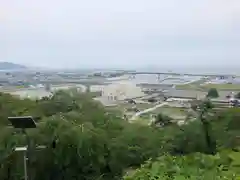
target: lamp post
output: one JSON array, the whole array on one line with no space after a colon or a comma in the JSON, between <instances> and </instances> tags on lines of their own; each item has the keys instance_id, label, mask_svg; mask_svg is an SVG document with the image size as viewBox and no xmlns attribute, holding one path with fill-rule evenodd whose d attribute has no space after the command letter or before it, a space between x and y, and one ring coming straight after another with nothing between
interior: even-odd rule
<instances>
[{"instance_id":1,"label":"lamp post","mask_svg":"<svg viewBox=\"0 0 240 180\"><path fill-rule=\"evenodd\" d=\"M27 134L26 129L29 129L36 128L36 124L34 120L31 116L23 116L19 117L8 117L8 119L11 123L14 128L16 129L20 129L22 130L22 134L24 134L26 138L27 144L26 146L21 147L17 147L13 150L16 152L23 152L24 171L24 180L31 180L31 176L30 176L28 171L28 167L30 156L29 154L30 150L30 140ZM45 148L45 146L38 146L37 149L41 149Z\"/></svg>"},{"instance_id":2,"label":"lamp post","mask_svg":"<svg viewBox=\"0 0 240 180\"><path fill-rule=\"evenodd\" d=\"M23 156L24 168L24 180L28 180L27 164L27 152L26 154L27 150L27 147L16 147L14 150L17 152L23 152Z\"/></svg>"}]
</instances>

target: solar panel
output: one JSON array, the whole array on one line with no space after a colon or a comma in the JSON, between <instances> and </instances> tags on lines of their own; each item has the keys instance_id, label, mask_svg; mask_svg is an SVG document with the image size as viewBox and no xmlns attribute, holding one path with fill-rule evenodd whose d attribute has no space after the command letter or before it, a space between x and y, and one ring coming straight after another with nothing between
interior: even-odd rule
<instances>
[{"instance_id":1,"label":"solar panel","mask_svg":"<svg viewBox=\"0 0 240 180\"><path fill-rule=\"evenodd\" d=\"M33 116L23 116L19 117L8 117L9 122L10 121L14 128L27 129L32 128L36 128L36 124L33 118L31 117Z\"/></svg>"}]
</instances>

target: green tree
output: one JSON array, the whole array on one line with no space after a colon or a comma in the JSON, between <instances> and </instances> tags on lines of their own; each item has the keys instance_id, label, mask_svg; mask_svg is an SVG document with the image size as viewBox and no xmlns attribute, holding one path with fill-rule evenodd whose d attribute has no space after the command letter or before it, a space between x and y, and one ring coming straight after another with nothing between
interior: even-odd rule
<instances>
[{"instance_id":1,"label":"green tree","mask_svg":"<svg viewBox=\"0 0 240 180\"><path fill-rule=\"evenodd\" d=\"M216 144L215 140L211 136L211 125L209 121L209 113L214 107L212 103L209 99L205 99L204 101L198 101L198 103L195 102L194 106L193 104L192 107L194 111L198 112L198 119L201 121L203 130L205 137L206 142L208 149L208 153L215 154L216 152Z\"/></svg>"},{"instance_id":2,"label":"green tree","mask_svg":"<svg viewBox=\"0 0 240 180\"><path fill-rule=\"evenodd\" d=\"M240 109L238 108L228 108L217 113L212 119L212 128L214 133L214 137L216 138L218 144L218 148L222 148L220 149L227 148L235 148L239 146L240 146L240 140L239 142L240 132L240 125L239 121L240 117Z\"/></svg>"},{"instance_id":3,"label":"green tree","mask_svg":"<svg viewBox=\"0 0 240 180\"><path fill-rule=\"evenodd\" d=\"M158 100L154 98L150 98L149 97L148 102L152 103L156 103L157 101Z\"/></svg>"},{"instance_id":4,"label":"green tree","mask_svg":"<svg viewBox=\"0 0 240 180\"><path fill-rule=\"evenodd\" d=\"M216 88L213 88L209 89L207 96L209 98L218 98L219 96L219 94Z\"/></svg>"},{"instance_id":5,"label":"green tree","mask_svg":"<svg viewBox=\"0 0 240 180\"><path fill-rule=\"evenodd\" d=\"M238 92L235 96L235 98L240 99L240 92Z\"/></svg>"},{"instance_id":6,"label":"green tree","mask_svg":"<svg viewBox=\"0 0 240 180\"><path fill-rule=\"evenodd\" d=\"M51 86L48 82L46 85L45 83L45 90L49 92L50 90L51 92Z\"/></svg>"},{"instance_id":7,"label":"green tree","mask_svg":"<svg viewBox=\"0 0 240 180\"><path fill-rule=\"evenodd\" d=\"M168 116L160 113L156 116L155 121L152 122L152 125L155 126L160 126L161 127L166 126L172 124L172 118L171 118Z\"/></svg>"},{"instance_id":8,"label":"green tree","mask_svg":"<svg viewBox=\"0 0 240 180\"><path fill-rule=\"evenodd\" d=\"M7 116L32 115L40 118L37 122L37 128L27 131L31 139L33 145L44 145L48 148L40 150L32 149L30 165L32 179L37 180L49 180L53 179L72 180L77 179L90 180L94 179L103 180L116 180L121 179L125 170L138 168L146 161L150 159L155 159L161 154L165 154L153 169L147 168L146 172L150 176L136 176L136 179L145 178L152 178L156 175L163 179L167 176L177 178L184 178L180 175L182 174L193 179L201 173L205 179L217 179L218 176L225 175L214 159L219 159L218 155L212 159L208 156L201 154L197 154L185 156L174 156L180 154L184 155L196 152L208 153L212 153L219 149L223 150L226 148L236 148L240 144L239 137L239 108L232 108L225 110L221 110L211 117L212 109L212 105L210 101L197 101L194 110L199 116L199 121L190 122L186 125L180 127L174 124L169 124L170 120L163 115L159 115L159 121L165 128L156 128L135 123L130 123L122 119L121 115L117 115L114 111L109 111L100 104L93 100L91 96L87 93L80 93L76 91L59 91L54 93L51 97L46 97L35 101L28 99L20 99L9 94L0 93L0 179L6 179L10 180L21 179L23 174L22 155L11 150L18 146L22 146L26 144L26 139L19 132L8 126ZM158 166L164 170L160 172L158 170ZM153 170L157 174L151 175ZM234 165L229 165L229 170ZM57 145L53 148L53 142ZM235 173L236 166L234 170L231 174ZM229 158L219 158L224 160ZM217 143L217 149L214 144ZM235 159L239 156L234 156ZM164 173L164 175L158 173Z\"/></svg>"},{"instance_id":9,"label":"green tree","mask_svg":"<svg viewBox=\"0 0 240 180\"><path fill-rule=\"evenodd\" d=\"M217 180L228 179L236 179L240 175L238 170L236 170L237 164L240 164L240 159L235 157L240 157L240 152L227 151L223 151L218 154L219 155L213 156L197 153L185 156L172 156L168 154L160 156L157 160L153 161L148 161L139 169L130 174L125 176L123 180L140 180L153 179L170 180L174 179L175 180L193 180L197 179L206 180L213 179Z\"/></svg>"},{"instance_id":10,"label":"green tree","mask_svg":"<svg viewBox=\"0 0 240 180\"><path fill-rule=\"evenodd\" d=\"M34 130L29 131L29 135L35 144L46 145L46 149L39 151L34 150L31 156L32 178L36 180L45 179L60 179L61 176L68 180L77 179L89 180L96 179L119 179L126 168L139 165L151 157L156 157L159 152L163 151L163 146L158 146L162 141L162 137L166 138L162 133L156 129L155 130L150 127L135 124L131 124L123 120L112 113L106 113L106 110L98 103L93 100L86 94L77 94L77 92L72 92L58 91L50 97L35 101L25 99L21 100L10 95L3 94L2 99L2 103L8 104L0 109L1 114L5 113L4 117L26 113L31 116L33 112L39 115L41 118L38 122L38 128ZM13 128L9 133L3 124L0 134L0 147L1 157L12 157L11 155L16 153L12 152L12 148L26 143L22 135L18 133L13 136ZM16 164L16 162L23 162L13 155L13 159L5 158L1 159L0 173L0 179L15 179L21 179L22 173L22 164ZM57 138L57 142L55 150L51 147L52 141ZM8 171L9 167L11 167L10 177ZM13 112L17 113L11 114Z\"/></svg>"}]
</instances>

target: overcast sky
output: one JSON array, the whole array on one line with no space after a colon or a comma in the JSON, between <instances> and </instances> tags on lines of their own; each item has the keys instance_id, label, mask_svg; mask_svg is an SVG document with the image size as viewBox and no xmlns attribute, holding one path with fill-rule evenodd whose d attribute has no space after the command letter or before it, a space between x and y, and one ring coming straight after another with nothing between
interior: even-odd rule
<instances>
[{"instance_id":1,"label":"overcast sky","mask_svg":"<svg viewBox=\"0 0 240 180\"><path fill-rule=\"evenodd\" d=\"M38 66L56 68L106 67L163 66L211 66L218 62L222 65L232 64L240 67L240 0L0 0L0 61L6 61L33 66Z\"/></svg>"}]
</instances>

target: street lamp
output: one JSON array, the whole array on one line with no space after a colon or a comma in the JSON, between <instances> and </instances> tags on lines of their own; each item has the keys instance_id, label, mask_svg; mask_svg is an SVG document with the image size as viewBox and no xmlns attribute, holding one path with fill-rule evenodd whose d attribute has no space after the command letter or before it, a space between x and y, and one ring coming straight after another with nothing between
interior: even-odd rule
<instances>
[{"instance_id":1,"label":"street lamp","mask_svg":"<svg viewBox=\"0 0 240 180\"><path fill-rule=\"evenodd\" d=\"M31 116L22 116L20 117L8 117L8 119L11 123L14 128L17 129L21 129L23 134L25 135L27 141L27 145L23 147L16 147L14 150L14 151L19 152L23 152L24 168L24 180L30 180L30 179L28 175L27 166L27 161L29 161L29 157L30 141L29 137L27 136L26 129L29 129L36 128L36 124L34 120ZM42 149L46 147L44 146L37 147L41 149Z\"/></svg>"}]
</instances>

